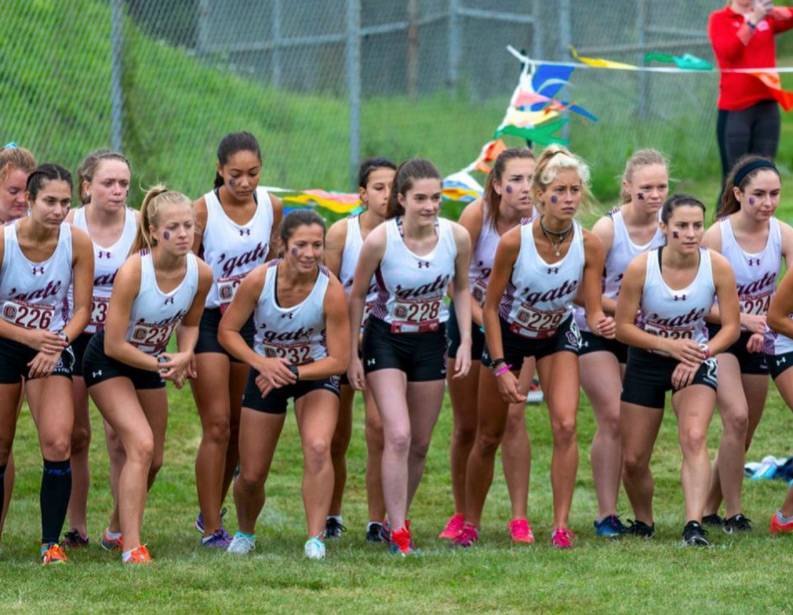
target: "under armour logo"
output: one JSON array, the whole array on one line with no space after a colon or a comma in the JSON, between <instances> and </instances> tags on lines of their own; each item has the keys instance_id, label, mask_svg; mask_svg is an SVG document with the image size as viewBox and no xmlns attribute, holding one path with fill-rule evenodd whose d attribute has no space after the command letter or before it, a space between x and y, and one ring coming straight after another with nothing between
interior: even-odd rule
<instances>
[{"instance_id":1,"label":"under armour logo","mask_svg":"<svg viewBox=\"0 0 793 615\"><path fill-rule=\"evenodd\" d=\"M109 259L112 257L112 253L108 251L98 250L97 258L101 259L104 258Z\"/></svg>"},{"instance_id":2,"label":"under armour logo","mask_svg":"<svg viewBox=\"0 0 793 615\"><path fill-rule=\"evenodd\" d=\"M99 371L92 371L92 377L94 378L101 377L103 373L102 370L97 370Z\"/></svg>"},{"instance_id":3,"label":"under armour logo","mask_svg":"<svg viewBox=\"0 0 793 615\"><path fill-rule=\"evenodd\" d=\"M760 258L750 258L752 257L746 259L749 266L758 266L762 263Z\"/></svg>"},{"instance_id":4,"label":"under armour logo","mask_svg":"<svg viewBox=\"0 0 793 615\"><path fill-rule=\"evenodd\" d=\"M369 367L374 366L376 363L376 359L374 358L370 358L366 360L366 365Z\"/></svg>"},{"instance_id":5,"label":"under armour logo","mask_svg":"<svg viewBox=\"0 0 793 615\"><path fill-rule=\"evenodd\" d=\"M548 269L547 273L550 274L558 274L559 272L559 267L548 267Z\"/></svg>"},{"instance_id":6,"label":"under armour logo","mask_svg":"<svg viewBox=\"0 0 793 615\"><path fill-rule=\"evenodd\" d=\"M164 302L164 305L168 305L169 304L173 305L174 303L174 297L167 297Z\"/></svg>"},{"instance_id":7,"label":"under armour logo","mask_svg":"<svg viewBox=\"0 0 793 615\"><path fill-rule=\"evenodd\" d=\"M589 343L588 341L584 341L582 344L583 349L584 348L588 348L589 347Z\"/></svg>"},{"instance_id":8,"label":"under armour logo","mask_svg":"<svg viewBox=\"0 0 793 615\"><path fill-rule=\"evenodd\" d=\"M293 318L294 314L293 312L289 312L281 315L282 320L284 318L294 319Z\"/></svg>"},{"instance_id":9,"label":"under armour logo","mask_svg":"<svg viewBox=\"0 0 793 615\"><path fill-rule=\"evenodd\" d=\"M240 236L250 236L251 234L251 230L248 228L244 229L239 229Z\"/></svg>"},{"instance_id":10,"label":"under armour logo","mask_svg":"<svg viewBox=\"0 0 793 615\"><path fill-rule=\"evenodd\" d=\"M37 275L44 275L44 266L39 267L33 266L32 269L32 273L34 276Z\"/></svg>"},{"instance_id":11,"label":"under armour logo","mask_svg":"<svg viewBox=\"0 0 793 615\"><path fill-rule=\"evenodd\" d=\"M418 261L417 264L419 269L425 268L429 268L431 263L428 261Z\"/></svg>"},{"instance_id":12,"label":"under armour logo","mask_svg":"<svg viewBox=\"0 0 793 615\"><path fill-rule=\"evenodd\" d=\"M681 294L683 295L674 295L674 301L685 301L687 297L685 294Z\"/></svg>"},{"instance_id":13,"label":"under armour logo","mask_svg":"<svg viewBox=\"0 0 793 615\"><path fill-rule=\"evenodd\" d=\"M776 365L779 366L785 363L786 363L786 356L785 358L784 356L779 359L776 359Z\"/></svg>"}]
</instances>

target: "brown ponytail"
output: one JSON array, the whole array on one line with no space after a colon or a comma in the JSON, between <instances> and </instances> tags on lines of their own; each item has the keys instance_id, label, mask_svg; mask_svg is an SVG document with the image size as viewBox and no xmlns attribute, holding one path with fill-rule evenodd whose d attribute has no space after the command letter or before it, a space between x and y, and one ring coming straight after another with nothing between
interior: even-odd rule
<instances>
[{"instance_id":1,"label":"brown ponytail","mask_svg":"<svg viewBox=\"0 0 793 615\"><path fill-rule=\"evenodd\" d=\"M724 188L719 208L716 214L717 220L726 217L740 210L741 205L734 193L736 187L743 192L751 181L763 170L770 170L780 176L778 169L770 159L756 155L744 155L735 164L727 177Z\"/></svg>"},{"instance_id":2,"label":"brown ponytail","mask_svg":"<svg viewBox=\"0 0 793 615\"><path fill-rule=\"evenodd\" d=\"M423 159L411 159L400 164L396 171L393 188L390 193L387 208L386 218L390 219L404 214L404 209L399 202L398 195L406 196L407 191L411 189L415 180L422 179L436 179L441 180L441 176L435 166L430 161Z\"/></svg>"},{"instance_id":3,"label":"brown ponytail","mask_svg":"<svg viewBox=\"0 0 793 615\"><path fill-rule=\"evenodd\" d=\"M499 221L501 196L495 189L494 183L501 181L507 164L510 160L519 159L523 159L536 160L533 152L528 147L521 147L506 149L499 154L487 178L483 196L484 203L486 204L485 213L485 220L495 229Z\"/></svg>"}]
</instances>

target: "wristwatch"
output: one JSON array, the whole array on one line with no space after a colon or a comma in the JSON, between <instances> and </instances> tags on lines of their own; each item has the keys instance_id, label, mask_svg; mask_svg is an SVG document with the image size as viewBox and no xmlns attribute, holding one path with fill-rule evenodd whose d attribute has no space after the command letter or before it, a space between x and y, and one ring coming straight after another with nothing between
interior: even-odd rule
<instances>
[{"instance_id":1,"label":"wristwatch","mask_svg":"<svg viewBox=\"0 0 793 615\"><path fill-rule=\"evenodd\" d=\"M290 364L288 367L289 370L295 377L296 382L300 380L298 367L296 365Z\"/></svg>"}]
</instances>

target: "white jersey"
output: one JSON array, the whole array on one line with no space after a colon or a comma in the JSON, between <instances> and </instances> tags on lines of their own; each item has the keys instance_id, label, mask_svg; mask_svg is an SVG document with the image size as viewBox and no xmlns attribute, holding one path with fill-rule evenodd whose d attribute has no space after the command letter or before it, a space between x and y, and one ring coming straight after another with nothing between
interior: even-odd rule
<instances>
[{"instance_id":1,"label":"white jersey","mask_svg":"<svg viewBox=\"0 0 793 615\"><path fill-rule=\"evenodd\" d=\"M686 288L675 290L670 288L663 279L660 264L660 248L648 253L645 277L637 325L646 332L661 337L675 339L690 339L701 344L707 342L708 334L705 319L715 300L715 287L712 270L710 250L700 248L700 261L697 273L694 279Z\"/></svg>"},{"instance_id":2,"label":"white jersey","mask_svg":"<svg viewBox=\"0 0 793 615\"><path fill-rule=\"evenodd\" d=\"M330 280L330 274L326 268L320 267L313 288L304 300L290 308L278 306L276 290L278 261L273 261L266 270L264 284L253 315L255 328L254 350L262 356L283 358L293 365L302 365L328 357L324 308L324 299Z\"/></svg>"},{"instance_id":3,"label":"white jersey","mask_svg":"<svg viewBox=\"0 0 793 615\"><path fill-rule=\"evenodd\" d=\"M245 275L257 266L264 263L268 254L274 216L271 200L266 190L260 187L256 189L257 207L251 219L245 225L238 225L226 215L215 191L210 191L204 195L207 211L207 221L202 240L203 258L212 269L213 282L206 301L206 308L219 308L223 311L230 304L238 287Z\"/></svg>"},{"instance_id":4,"label":"white jersey","mask_svg":"<svg viewBox=\"0 0 793 615\"><path fill-rule=\"evenodd\" d=\"M665 238L659 227L649 242L643 245L634 243L626 226L621 209L617 209L610 215L613 223L613 238L611 247L606 256L603 280L603 296L614 299L618 297L624 273L630 263L636 256L665 245ZM576 323L582 331L590 331L586 320L585 309L581 306L575 305Z\"/></svg>"},{"instance_id":5,"label":"white jersey","mask_svg":"<svg viewBox=\"0 0 793 615\"><path fill-rule=\"evenodd\" d=\"M507 322L513 332L528 338L546 338L551 336L573 311L573 302L582 280L585 261L583 233L580 225L574 221L573 236L568 252L562 259L554 263L546 263L538 253L533 234L533 223L527 220L521 224L521 238L520 249L504 295L501 300L499 310L500 317Z\"/></svg>"},{"instance_id":6,"label":"white jersey","mask_svg":"<svg viewBox=\"0 0 793 615\"><path fill-rule=\"evenodd\" d=\"M65 325L68 317L68 290L72 283L73 251L71 226L65 222L60 225L58 241L52 254L47 260L40 262L30 261L23 253L19 245L17 234L17 222L3 226L4 242L4 252L2 265L0 269L0 302L3 319L15 325L30 329L45 329L56 332L61 331Z\"/></svg>"},{"instance_id":7,"label":"white jersey","mask_svg":"<svg viewBox=\"0 0 793 615\"><path fill-rule=\"evenodd\" d=\"M164 351L174 329L178 326L193 304L198 288L199 274L197 257L191 253L187 253L187 263L185 276L178 286L169 292L163 292L158 286L151 253L141 254L141 266L140 287L131 307L130 318L126 339L138 349L149 354L156 355Z\"/></svg>"},{"instance_id":8,"label":"white jersey","mask_svg":"<svg viewBox=\"0 0 793 615\"><path fill-rule=\"evenodd\" d=\"M451 221L439 218L436 226L438 238L436 245L429 254L421 256L415 254L407 247L402 236L400 217L386 221L386 246L384 254L375 274L378 288L377 297L371 309L371 314L391 325L391 331L395 333L407 333L437 330L448 318L448 309L444 302L448 286L454 277L457 249Z\"/></svg>"},{"instance_id":9,"label":"white jersey","mask_svg":"<svg viewBox=\"0 0 793 615\"><path fill-rule=\"evenodd\" d=\"M111 293L114 280L118 270L128 257L137 232L137 222L134 210L130 208L125 208L125 221L121 235L114 244L108 247L101 246L92 239L94 258L94 277L90 319L84 333L92 334L103 329L105 321ZM72 224L90 234L86 219L85 208L81 207L75 211ZM69 300L70 310L73 309L73 287L69 288Z\"/></svg>"},{"instance_id":10,"label":"white jersey","mask_svg":"<svg viewBox=\"0 0 793 615\"><path fill-rule=\"evenodd\" d=\"M363 243L363 240L360 228L360 215L348 217L344 248L342 254L339 278L347 295L348 296L353 284L354 276ZM377 293L376 279L373 277L370 283L366 298L367 310L375 300Z\"/></svg>"}]
</instances>

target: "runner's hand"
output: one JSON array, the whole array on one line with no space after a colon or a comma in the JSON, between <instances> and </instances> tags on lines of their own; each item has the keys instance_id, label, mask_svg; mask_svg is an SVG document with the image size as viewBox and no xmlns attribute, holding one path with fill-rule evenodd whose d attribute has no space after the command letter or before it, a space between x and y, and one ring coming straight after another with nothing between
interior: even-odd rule
<instances>
[{"instance_id":1,"label":"runner's hand","mask_svg":"<svg viewBox=\"0 0 793 615\"><path fill-rule=\"evenodd\" d=\"M63 335L44 329L25 329L22 343L27 346L37 351L52 354L60 353L65 348L69 345Z\"/></svg>"},{"instance_id":2,"label":"runner's hand","mask_svg":"<svg viewBox=\"0 0 793 615\"><path fill-rule=\"evenodd\" d=\"M503 400L508 403L526 403L526 396L520 392L517 377L510 371L508 371L499 376L496 376L499 392Z\"/></svg>"},{"instance_id":3,"label":"runner's hand","mask_svg":"<svg viewBox=\"0 0 793 615\"><path fill-rule=\"evenodd\" d=\"M351 360L347 371L347 375L350 385L356 390L365 390L366 384L365 375L362 362L358 356L354 356Z\"/></svg>"},{"instance_id":4,"label":"runner's hand","mask_svg":"<svg viewBox=\"0 0 793 615\"><path fill-rule=\"evenodd\" d=\"M663 344L662 349L680 362L696 368L704 361L706 357L699 344L690 339L669 339L663 338Z\"/></svg>"},{"instance_id":5,"label":"runner's hand","mask_svg":"<svg viewBox=\"0 0 793 615\"><path fill-rule=\"evenodd\" d=\"M740 316L740 324L752 333L765 333L767 329L766 315L742 314Z\"/></svg>"},{"instance_id":6,"label":"runner's hand","mask_svg":"<svg viewBox=\"0 0 793 615\"><path fill-rule=\"evenodd\" d=\"M29 369L28 374L29 378L34 378L45 377L51 375L56 365L61 360L61 352L54 353L39 351L28 364Z\"/></svg>"},{"instance_id":7,"label":"runner's hand","mask_svg":"<svg viewBox=\"0 0 793 615\"><path fill-rule=\"evenodd\" d=\"M466 377L470 371L471 363L471 340L469 339L460 342L454 363L454 370L453 379L458 379Z\"/></svg>"},{"instance_id":8,"label":"runner's hand","mask_svg":"<svg viewBox=\"0 0 793 615\"><path fill-rule=\"evenodd\" d=\"M671 383L675 390L681 389L689 385L698 371L699 367L700 366L694 367L682 362L677 365L672 374L671 379Z\"/></svg>"},{"instance_id":9,"label":"runner's hand","mask_svg":"<svg viewBox=\"0 0 793 615\"><path fill-rule=\"evenodd\" d=\"M252 366L259 372L257 379L261 378L263 384L270 387L272 389L293 384L296 382L296 377L289 369L290 364L286 359L280 358L268 358L260 357L258 361Z\"/></svg>"},{"instance_id":10,"label":"runner's hand","mask_svg":"<svg viewBox=\"0 0 793 615\"><path fill-rule=\"evenodd\" d=\"M747 351L751 353L759 353L763 351L765 343L765 336L761 333L753 333L749 338L747 342L746 347Z\"/></svg>"}]
</instances>

